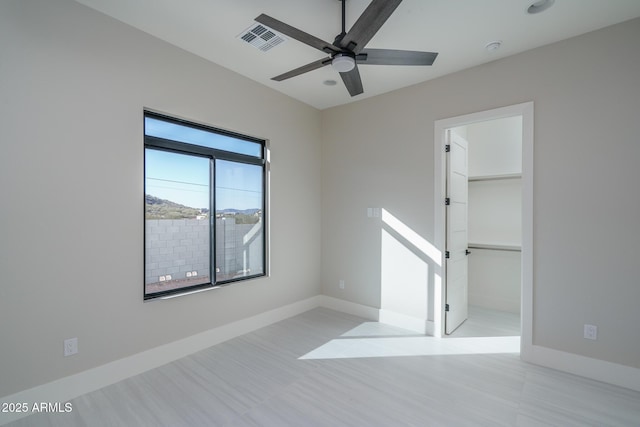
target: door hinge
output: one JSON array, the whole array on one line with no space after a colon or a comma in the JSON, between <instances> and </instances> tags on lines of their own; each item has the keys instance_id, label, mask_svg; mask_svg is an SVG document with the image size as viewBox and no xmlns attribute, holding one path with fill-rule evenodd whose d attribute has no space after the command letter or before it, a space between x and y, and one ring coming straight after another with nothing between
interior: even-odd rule
<instances>
[{"instance_id":1,"label":"door hinge","mask_svg":"<svg viewBox=\"0 0 640 427\"><path fill-rule=\"evenodd\" d=\"M445 152L450 152L451 148L450 144L446 144L445 147Z\"/></svg>"},{"instance_id":2,"label":"door hinge","mask_svg":"<svg viewBox=\"0 0 640 427\"><path fill-rule=\"evenodd\" d=\"M445 258L448 259L450 258L450 253L449 251L445 251Z\"/></svg>"},{"instance_id":3,"label":"door hinge","mask_svg":"<svg viewBox=\"0 0 640 427\"><path fill-rule=\"evenodd\" d=\"M445 312L449 312L450 311L450 307L449 304L445 304Z\"/></svg>"},{"instance_id":4,"label":"door hinge","mask_svg":"<svg viewBox=\"0 0 640 427\"><path fill-rule=\"evenodd\" d=\"M449 206L451 202L450 198L448 197L446 198L445 199L445 205Z\"/></svg>"}]
</instances>

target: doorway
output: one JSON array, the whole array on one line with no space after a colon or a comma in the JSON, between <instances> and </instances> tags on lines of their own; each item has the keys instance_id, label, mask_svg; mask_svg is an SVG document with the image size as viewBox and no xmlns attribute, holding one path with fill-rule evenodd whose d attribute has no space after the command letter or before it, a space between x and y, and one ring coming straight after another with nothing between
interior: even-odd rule
<instances>
[{"instance_id":1,"label":"doorway","mask_svg":"<svg viewBox=\"0 0 640 427\"><path fill-rule=\"evenodd\" d=\"M435 243L443 253L440 271L440 289L434 289L435 300L433 309L434 336L443 336L454 331L468 316L468 288L465 276L474 272L467 269L469 255L479 258L491 251L499 254L498 258L511 258L511 265L520 263L517 274L520 283L515 302L513 293L499 302L514 311L519 311L521 330L521 350L531 346L532 287L532 238L533 126L533 102L521 104L436 121L434 144L435 189L434 193ZM506 238L506 233L493 242L470 242L468 238L466 207L459 204L453 209L459 212L452 217L447 213L454 203L453 198L467 197L469 181L465 180L465 188L461 190L459 177L466 175L473 177L471 185L486 190L490 181L496 181L501 188L491 190L487 193L499 194L519 181L517 187L521 188L521 200L517 200L522 212L518 213L521 236ZM496 170L492 173L478 172L477 165L466 164L468 171L454 170L455 177L449 173L449 155L455 145L459 155L462 151L459 139L464 140L465 129L483 122L489 122L503 119L521 122L521 148L520 163L517 168ZM478 239L477 224L471 223L471 239ZM484 220L496 220L492 215L484 212ZM471 301L477 301L482 295L472 295ZM460 235L467 241L460 244ZM473 196L470 203L473 210L474 202ZM464 284L459 284L463 276ZM506 325L510 321L502 319ZM495 154L489 154L489 160ZM460 160L453 160L458 165ZM477 311L474 306L471 311ZM450 197L452 189L454 194Z\"/></svg>"},{"instance_id":2,"label":"doorway","mask_svg":"<svg viewBox=\"0 0 640 427\"><path fill-rule=\"evenodd\" d=\"M446 211L447 239L445 244L450 256L447 260L447 276L446 303L451 309L445 312L445 331L448 336L520 336L521 253L522 157L522 115L474 123L449 129L449 140L447 190L451 202ZM456 164L459 170L464 164L464 191L460 191L451 182L461 176L461 172L453 169ZM465 232L462 246L450 237L454 227ZM454 297L460 293L460 281L469 299L463 303ZM460 274L460 261L454 262L456 255L466 263L466 274ZM459 215L460 206L466 207L466 215L453 221ZM460 245L459 251L454 251L456 244ZM461 310L456 305L464 305Z\"/></svg>"}]
</instances>

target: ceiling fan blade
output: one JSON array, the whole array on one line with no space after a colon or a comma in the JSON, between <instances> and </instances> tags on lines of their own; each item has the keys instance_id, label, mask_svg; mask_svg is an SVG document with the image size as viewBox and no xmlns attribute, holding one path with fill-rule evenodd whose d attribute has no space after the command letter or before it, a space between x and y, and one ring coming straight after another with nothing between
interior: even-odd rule
<instances>
[{"instance_id":1,"label":"ceiling fan blade","mask_svg":"<svg viewBox=\"0 0 640 427\"><path fill-rule=\"evenodd\" d=\"M373 0L339 43L341 47L351 50L356 54L362 51L366 45L387 20L401 2L403 0Z\"/></svg>"},{"instance_id":2,"label":"ceiling fan blade","mask_svg":"<svg viewBox=\"0 0 640 427\"><path fill-rule=\"evenodd\" d=\"M288 79L322 67L331 63L331 58L323 58L325 59L318 60L295 69L272 78L271 80L280 81Z\"/></svg>"},{"instance_id":3,"label":"ceiling fan blade","mask_svg":"<svg viewBox=\"0 0 640 427\"><path fill-rule=\"evenodd\" d=\"M432 52L410 51L402 50L380 49L363 49L356 57L356 62L360 64L371 65L409 65L428 66L432 65L439 53Z\"/></svg>"},{"instance_id":4,"label":"ceiling fan blade","mask_svg":"<svg viewBox=\"0 0 640 427\"><path fill-rule=\"evenodd\" d=\"M265 14L261 14L254 20L292 38L308 45L329 54L336 53L341 50L335 46L316 37L280 21Z\"/></svg>"},{"instance_id":5,"label":"ceiling fan blade","mask_svg":"<svg viewBox=\"0 0 640 427\"><path fill-rule=\"evenodd\" d=\"M351 71L339 73L348 91L352 97L357 95L363 93L363 88L361 79L357 65Z\"/></svg>"}]
</instances>

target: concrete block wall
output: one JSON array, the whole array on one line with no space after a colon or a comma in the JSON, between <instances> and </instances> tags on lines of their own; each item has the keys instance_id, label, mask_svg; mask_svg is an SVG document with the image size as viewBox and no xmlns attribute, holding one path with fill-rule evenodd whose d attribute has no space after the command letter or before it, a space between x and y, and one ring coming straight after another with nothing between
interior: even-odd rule
<instances>
[{"instance_id":1,"label":"concrete block wall","mask_svg":"<svg viewBox=\"0 0 640 427\"><path fill-rule=\"evenodd\" d=\"M209 275L209 219L186 219L168 220L146 220L145 265L145 284L158 282L160 276L171 275L173 280L186 278L186 272L197 271L199 276Z\"/></svg>"},{"instance_id":2,"label":"concrete block wall","mask_svg":"<svg viewBox=\"0 0 640 427\"><path fill-rule=\"evenodd\" d=\"M262 237L263 229L263 222L261 221L255 224L236 224L234 217L227 217L224 219L216 218L216 268L218 269L217 276L218 280L225 280L240 276L259 274L264 272L263 260L263 241Z\"/></svg>"},{"instance_id":3,"label":"concrete block wall","mask_svg":"<svg viewBox=\"0 0 640 427\"><path fill-rule=\"evenodd\" d=\"M146 220L145 265L145 284L158 283L160 276L171 275L171 280L187 279L187 272L197 271L198 276L208 276L210 268L209 239L209 219L185 219L167 220ZM216 259L217 275L219 280L229 279L237 276L258 274L263 272L263 259L262 220L256 224L236 224L234 217L216 218Z\"/></svg>"}]
</instances>

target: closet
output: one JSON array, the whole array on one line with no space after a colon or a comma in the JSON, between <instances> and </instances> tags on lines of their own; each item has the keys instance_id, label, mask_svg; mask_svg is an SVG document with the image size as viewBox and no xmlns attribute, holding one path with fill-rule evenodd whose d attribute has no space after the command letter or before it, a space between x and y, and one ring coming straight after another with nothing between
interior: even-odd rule
<instances>
[{"instance_id":1,"label":"closet","mask_svg":"<svg viewBox=\"0 0 640 427\"><path fill-rule=\"evenodd\" d=\"M470 253L468 260L468 296L469 306L503 312L520 313L521 274L522 196L522 117L518 116L477 123L453 129L468 142L468 245Z\"/></svg>"}]
</instances>

